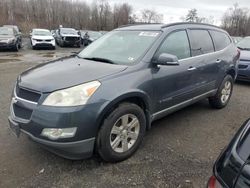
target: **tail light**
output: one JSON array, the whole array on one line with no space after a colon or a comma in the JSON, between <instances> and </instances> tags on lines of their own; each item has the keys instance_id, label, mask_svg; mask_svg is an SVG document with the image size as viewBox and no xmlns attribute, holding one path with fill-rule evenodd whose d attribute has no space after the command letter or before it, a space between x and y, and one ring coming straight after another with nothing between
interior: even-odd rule
<instances>
[{"instance_id":1,"label":"tail light","mask_svg":"<svg viewBox=\"0 0 250 188\"><path fill-rule=\"evenodd\" d=\"M211 188L222 188L222 186L217 180L215 176L213 176L209 179L208 184L208 186L206 187Z\"/></svg>"}]
</instances>

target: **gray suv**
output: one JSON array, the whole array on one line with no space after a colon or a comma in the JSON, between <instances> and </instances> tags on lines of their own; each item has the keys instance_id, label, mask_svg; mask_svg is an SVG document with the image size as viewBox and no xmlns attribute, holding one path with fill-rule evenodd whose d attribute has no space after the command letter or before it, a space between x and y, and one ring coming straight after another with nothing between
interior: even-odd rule
<instances>
[{"instance_id":1,"label":"gray suv","mask_svg":"<svg viewBox=\"0 0 250 188\"><path fill-rule=\"evenodd\" d=\"M228 104L233 90L233 84L237 74L236 66L240 54L229 35L223 30L212 25L185 23L178 23L166 25L135 25L122 27L108 33L91 44L77 55L68 57L37 66L21 74L18 78L12 95L11 112L9 119L10 126L17 135L23 133L52 152L69 159L81 159L92 156L93 153L99 154L103 160L113 162L125 160L137 150L147 130L149 130L152 122L184 107L203 99L207 98L213 108L221 109Z\"/></svg>"}]
</instances>

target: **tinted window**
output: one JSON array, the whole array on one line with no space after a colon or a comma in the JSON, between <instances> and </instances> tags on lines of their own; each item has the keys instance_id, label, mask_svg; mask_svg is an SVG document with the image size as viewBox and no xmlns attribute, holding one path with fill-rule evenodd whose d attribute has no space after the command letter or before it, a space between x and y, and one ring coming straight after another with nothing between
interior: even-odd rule
<instances>
[{"instance_id":1,"label":"tinted window","mask_svg":"<svg viewBox=\"0 0 250 188\"><path fill-rule=\"evenodd\" d=\"M224 32L214 31L210 31L211 34L213 38L215 46L215 49L218 50L216 51L221 50L227 47L231 42L231 41L227 34L223 33Z\"/></svg>"},{"instance_id":2,"label":"tinted window","mask_svg":"<svg viewBox=\"0 0 250 188\"><path fill-rule=\"evenodd\" d=\"M163 53L166 53L174 55L178 57L178 59L182 59L190 57L190 50L189 43L186 31L178 31L169 35L165 40L159 49L156 54L156 56L158 56Z\"/></svg>"},{"instance_id":3,"label":"tinted window","mask_svg":"<svg viewBox=\"0 0 250 188\"><path fill-rule=\"evenodd\" d=\"M214 52L214 48L212 40L210 35L208 31L206 30L189 30L190 41L191 43L191 48L192 56L196 56L208 53Z\"/></svg>"}]
</instances>

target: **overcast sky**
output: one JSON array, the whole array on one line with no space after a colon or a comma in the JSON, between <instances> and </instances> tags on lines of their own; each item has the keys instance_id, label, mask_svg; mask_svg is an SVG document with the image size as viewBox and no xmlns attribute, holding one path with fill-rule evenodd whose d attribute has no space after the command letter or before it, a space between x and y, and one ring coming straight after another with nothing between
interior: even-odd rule
<instances>
[{"instance_id":1,"label":"overcast sky","mask_svg":"<svg viewBox=\"0 0 250 188\"><path fill-rule=\"evenodd\" d=\"M233 4L237 2L240 6L241 7L245 7L250 8L250 0L108 0L111 4L118 3L126 2L133 6L134 10L134 12L141 12L139 11L146 8L149 9L154 9L160 13L164 15L164 22L166 23L180 21L180 17L184 16L187 14L188 10L192 8L196 8L198 11L199 16L204 17L208 17L213 16L215 20L216 24L220 24L220 21L224 13L228 8L233 6ZM92 2L94 0L87 0L88 2Z\"/></svg>"}]
</instances>

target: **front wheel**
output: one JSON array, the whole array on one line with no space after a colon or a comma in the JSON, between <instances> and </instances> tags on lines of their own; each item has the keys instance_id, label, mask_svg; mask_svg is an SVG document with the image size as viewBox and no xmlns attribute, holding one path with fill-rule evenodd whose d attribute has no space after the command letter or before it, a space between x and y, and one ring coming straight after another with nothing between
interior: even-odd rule
<instances>
[{"instance_id":1,"label":"front wheel","mask_svg":"<svg viewBox=\"0 0 250 188\"><path fill-rule=\"evenodd\" d=\"M13 48L14 51L17 52L19 51L19 47L18 43L16 43Z\"/></svg>"},{"instance_id":2,"label":"front wheel","mask_svg":"<svg viewBox=\"0 0 250 188\"><path fill-rule=\"evenodd\" d=\"M231 97L233 90L233 84L234 82L232 76L228 75L227 75L222 82L215 96L209 98L209 102L212 107L215 108L220 109L225 107L228 103Z\"/></svg>"},{"instance_id":3,"label":"front wheel","mask_svg":"<svg viewBox=\"0 0 250 188\"><path fill-rule=\"evenodd\" d=\"M118 106L105 120L98 134L96 146L99 154L103 160L110 162L118 162L126 159L130 157L138 148L142 140L145 133L146 127L146 120L145 115L143 111L140 107L135 104L129 103L123 103Z\"/></svg>"}]
</instances>

